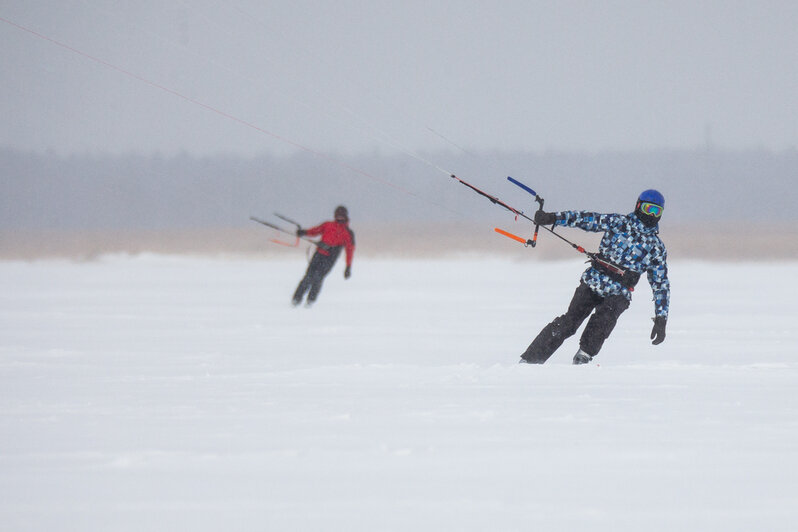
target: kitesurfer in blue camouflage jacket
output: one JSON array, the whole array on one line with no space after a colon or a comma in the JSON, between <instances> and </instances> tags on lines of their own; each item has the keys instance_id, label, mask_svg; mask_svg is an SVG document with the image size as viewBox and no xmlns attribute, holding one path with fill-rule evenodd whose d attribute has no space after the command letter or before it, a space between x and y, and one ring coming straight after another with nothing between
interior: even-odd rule
<instances>
[{"instance_id":1,"label":"kitesurfer in blue camouflage jacket","mask_svg":"<svg viewBox=\"0 0 798 532\"><path fill-rule=\"evenodd\" d=\"M521 356L521 363L543 364L566 339L574 334L585 319L592 314L580 339L580 347L573 359L574 364L588 363L596 356L613 329L619 316L628 308L634 288L641 275L645 273L653 293L655 310L654 325L651 335L654 346L664 341L669 308L670 286L667 274L667 251L658 234L658 225L664 209L664 197L658 191L649 189L640 194L634 212L626 215L573 211L553 213L538 211L535 216L535 222L541 225L559 225L578 228L588 231L605 233L599 245L599 252L585 272L566 313L556 318L544 328Z\"/></svg>"}]
</instances>

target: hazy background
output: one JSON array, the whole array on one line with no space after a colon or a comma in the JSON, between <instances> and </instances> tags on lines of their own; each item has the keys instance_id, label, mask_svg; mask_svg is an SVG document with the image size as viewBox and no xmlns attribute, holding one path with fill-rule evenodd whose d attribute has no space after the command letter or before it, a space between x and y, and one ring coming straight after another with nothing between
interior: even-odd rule
<instances>
[{"instance_id":1,"label":"hazy background","mask_svg":"<svg viewBox=\"0 0 798 532\"><path fill-rule=\"evenodd\" d=\"M451 171L520 208L532 212L531 198L505 181L507 174L526 182L546 198L550 209L583 208L627 213L642 188L662 189L668 201L662 234L671 249L690 256L798 256L795 178L798 173L798 5L794 2L521 2L230 1L185 2L0 1L0 114L0 254L7 257L120 251L258 251L270 249L267 231L247 219L280 211L309 225L329 218L336 203L349 205L361 250L390 249L394 251L479 248L497 252L517 248L490 233L495 224L524 233L529 225L514 225L511 217L447 177Z\"/></svg>"}]
</instances>

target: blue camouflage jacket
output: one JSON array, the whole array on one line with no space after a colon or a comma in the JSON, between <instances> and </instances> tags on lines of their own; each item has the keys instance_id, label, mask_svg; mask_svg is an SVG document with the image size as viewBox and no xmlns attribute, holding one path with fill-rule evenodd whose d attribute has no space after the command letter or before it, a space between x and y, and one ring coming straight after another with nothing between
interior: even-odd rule
<instances>
[{"instance_id":1,"label":"blue camouflage jacket","mask_svg":"<svg viewBox=\"0 0 798 532\"><path fill-rule=\"evenodd\" d=\"M669 310L670 284L667 274L667 250L658 235L658 227L646 227L633 212L627 215L615 214L602 214L584 211L564 211L557 213L557 225L579 228L589 232L605 232L599 246L599 253L614 264L628 270L641 274L645 272L653 293L655 316L667 318ZM631 302L631 290L591 266L582 274L582 280L595 292L603 297L620 294Z\"/></svg>"}]
</instances>

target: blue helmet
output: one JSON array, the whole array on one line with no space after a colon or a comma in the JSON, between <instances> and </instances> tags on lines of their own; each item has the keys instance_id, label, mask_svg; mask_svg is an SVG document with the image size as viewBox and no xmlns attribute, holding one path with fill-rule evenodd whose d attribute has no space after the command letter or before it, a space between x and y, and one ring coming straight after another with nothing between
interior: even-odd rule
<instances>
[{"instance_id":1,"label":"blue helmet","mask_svg":"<svg viewBox=\"0 0 798 532\"><path fill-rule=\"evenodd\" d=\"M654 228L658 224L663 212L665 204L664 198L662 194L656 190L649 189L644 191L639 195L634 214L639 218L646 227ZM654 206L645 204L653 204Z\"/></svg>"},{"instance_id":2,"label":"blue helmet","mask_svg":"<svg viewBox=\"0 0 798 532\"><path fill-rule=\"evenodd\" d=\"M654 189L647 189L641 193L638 199L639 202L646 202L653 203L660 206L664 208L665 206L665 200L663 195L658 191Z\"/></svg>"}]
</instances>

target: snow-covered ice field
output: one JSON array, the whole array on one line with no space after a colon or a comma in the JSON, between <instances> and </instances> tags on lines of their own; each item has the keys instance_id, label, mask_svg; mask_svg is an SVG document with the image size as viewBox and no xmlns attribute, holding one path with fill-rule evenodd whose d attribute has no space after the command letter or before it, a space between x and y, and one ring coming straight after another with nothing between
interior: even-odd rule
<instances>
[{"instance_id":1,"label":"snow-covered ice field","mask_svg":"<svg viewBox=\"0 0 798 532\"><path fill-rule=\"evenodd\" d=\"M671 261L673 294L666 342L650 346L652 295L645 281L597 360L587 367L570 366L578 337L571 338L545 366L518 365L518 356L547 321L564 312L584 267L581 261L539 262L466 257L431 260L355 259L352 279L344 282L340 262L332 272L315 308L291 308L289 298L305 267L304 259L195 258L145 255L104 257L92 262L0 262L0 529L11 531L339 530L780 531L798 530L798 364L795 262L730 264Z\"/></svg>"}]
</instances>

